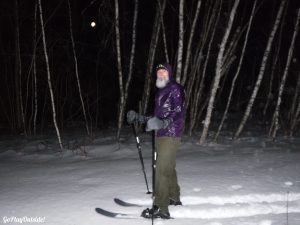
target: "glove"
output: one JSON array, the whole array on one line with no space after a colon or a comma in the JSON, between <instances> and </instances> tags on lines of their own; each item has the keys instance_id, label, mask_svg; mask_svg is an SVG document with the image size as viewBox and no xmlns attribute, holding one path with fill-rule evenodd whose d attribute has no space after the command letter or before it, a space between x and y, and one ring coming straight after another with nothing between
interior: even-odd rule
<instances>
[{"instance_id":1,"label":"glove","mask_svg":"<svg viewBox=\"0 0 300 225\"><path fill-rule=\"evenodd\" d=\"M135 112L136 111L131 110L127 112L127 120L128 124L131 124L137 122L141 123L145 123L146 121L146 117Z\"/></svg>"},{"instance_id":2,"label":"glove","mask_svg":"<svg viewBox=\"0 0 300 225\"><path fill-rule=\"evenodd\" d=\"M153 117L151 118L147 121L146 130L146 131L157 130L168 127L168 126L170 122L168 119L160 119L157 117Z\"/></svg>"}]
</instances>

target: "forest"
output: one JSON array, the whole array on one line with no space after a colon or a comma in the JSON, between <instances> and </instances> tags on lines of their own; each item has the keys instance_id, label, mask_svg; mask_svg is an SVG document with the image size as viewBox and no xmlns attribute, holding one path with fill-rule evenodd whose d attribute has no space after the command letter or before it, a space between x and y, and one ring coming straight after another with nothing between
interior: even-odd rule
<instances>
[{"instance_id":1,"label":"forest","mask_svg":"<svg viewBox=\"0 0 300 225\"><path fill-rule=\"evenodd\" d=\"M190 136L200 131L199 144L203 145L209 141L217 141L219 136L226 130L231 132L233 140L237 139L252 126L256 125L264 129L264 134L274 140L279 136L292 137L300 133L300 90L299 33L300 9L298 0L253 0L249 1L233 0L158 0L154 1L140 0L94 0L84 1L60 0L46 1L40 0L14 1L2 0L0 4L0 72L1 76L0 101L0 125L1 133L21 134L27 137L46 133L50 130L55 131L60 148L64 149L64 134L69 127L78 126L88 136L92 137L98 129L115 129L117 141L126 123L126 112L132 109L144 114L152 114L155 91L155 66L162 62L168 62L172 65L176 81L184 86L186 94L186 109L185 134Z\"/></svg>"}]
</instances>

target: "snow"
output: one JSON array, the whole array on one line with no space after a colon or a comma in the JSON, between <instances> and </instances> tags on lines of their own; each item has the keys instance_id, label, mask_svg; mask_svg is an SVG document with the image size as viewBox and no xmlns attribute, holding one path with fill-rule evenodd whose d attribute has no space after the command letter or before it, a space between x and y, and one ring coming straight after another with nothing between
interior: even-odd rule
<instances>
[{"instance_id":1,"label":"snow","mask_svg":"<svg viewBox=\"0 0 300 225\"><path fill-rule=\"evenodd\" d=\"M151 196L146 194L146 187L138 156L135 140L129 128L122 135L122 140L119 146L114 140L115 132L111 130L97 133L93 141L85 138L78 131L65 136L64 140L68 142L70 150L60 153L55 136L47 135L34 138L14 137L6 136L0 138L0 194L0 215L2 224L26 224L99 225L126 224L134 225L152 223L146 219L113 219L102 216L95 212L95 207L101 207L108 210L139 215L142 210L152 204ZM252 131L238 141L233 142L229 135L220 137L219 143L210 143L203 147L196 144L200 135L191 138L184 137L177 159L177 169L179 182L181 186L181 199L184 206L171 206L169 210L174 220L156 220L154 225L192 225L196 224L211 225L287 225L300 225L300 138L287 139L279 138L274 142ZM142 134L140 138L149 185L151 186L151 137L147 134ZM143 207L124 207L117 205L112 200L116 197L134 203L143 205Z\"/></svg>"}]
</instances>

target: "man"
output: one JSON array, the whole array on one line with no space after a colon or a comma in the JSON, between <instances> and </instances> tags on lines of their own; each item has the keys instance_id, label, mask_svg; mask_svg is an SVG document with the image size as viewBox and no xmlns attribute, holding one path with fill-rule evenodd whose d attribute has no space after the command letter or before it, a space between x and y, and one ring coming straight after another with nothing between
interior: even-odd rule
<instances>
[{"instance_id":1,"label":"man","mask_svg":"<svg viewBox=\"0 0 300 225\"><path fill-rule=\"evenodd\" d=\"M156 130L156 146L157 154L155 180L154 203L154 207L151 209L146 209L143 211L141 216L148 218L157 218L170 219L170 214L168 208L169 205L182 205L180 198L180 188L177 181L176 166L176 155L181 139L184 127L185 115L185 95L183 87L175 81L170 64L166 63L162 64L159 64L156 69L156 86L158 90L155 97L155 108L153 117L146 117L138 114L130 110L127 115L127 120L130 124L134 121L147 122L146 131Z\"/></svg>"}]
</instances>

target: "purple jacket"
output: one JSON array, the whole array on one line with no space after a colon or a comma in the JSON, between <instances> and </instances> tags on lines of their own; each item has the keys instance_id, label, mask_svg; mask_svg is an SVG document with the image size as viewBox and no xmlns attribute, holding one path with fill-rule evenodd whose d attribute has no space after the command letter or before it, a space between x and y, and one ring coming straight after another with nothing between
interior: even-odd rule
<instances>
[{"instance_id":1,"label":"purple jacket","mask_svg":"<svg viewBox=\"0 0 300 225\"><path fill-rule=\"evenodd\" d=\"M171 121L167 128L158 130L157 133L157 137L181 137L184 128L185 116L185 93L183 87L175 81L172 78L165 88L159 89L155 97L155 108L154 115L161 119L167 119Z\"/></svg>"}]
</instances>

